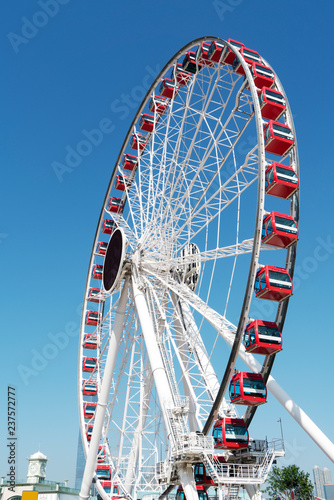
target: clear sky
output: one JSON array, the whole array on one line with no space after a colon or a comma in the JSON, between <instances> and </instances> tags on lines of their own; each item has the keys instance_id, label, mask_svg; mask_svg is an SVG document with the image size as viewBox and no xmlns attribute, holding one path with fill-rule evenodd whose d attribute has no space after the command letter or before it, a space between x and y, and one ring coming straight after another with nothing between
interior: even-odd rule
<instances>
[{"instance_id":1,"label":"clear sky","mask_svg":"<svg viewBox=\"0 0 334 500\"><path fill-rule=\"evenodd\" d=\"M89 1L85 0L13 0L2 5L0 18L1 82L1 219L0 234L2 363L0 403L0 476L8 473L7 422L6 413L8 385L16 388L18 439L17 450L18 478L26 476L26 458L40 449L49 459L47 479L74 482L78 429L77 389L78 312L83 296L89 258L97 222L109 177L126 133L145 89L174 53L190 40L207 35L236 39L256 50L273 66L285 88L293 111L299 147L301 174L301 213L295 288L284 330L284 349L274 366L273 376L333 441L333 330L331 313L332 309L334 268L333 185L333 99L331 94L334 76L332 60L334 7L332 3L322 0L268 2L263 0L171 0L167 2L149 0L114 2L110 0ZM280 437L278 418L282 419L287 454L281 465L295 463L309 473L315 464L330 469L334 478L334 466L270 395L269 401L256 416L251 428L252 438ZM102 126L106 124L102 140L80 156L73 157L73 152L92 129ZM69 154L70 169L56 176L55 162L64 164Z\"/></svg>"}]
</instances>

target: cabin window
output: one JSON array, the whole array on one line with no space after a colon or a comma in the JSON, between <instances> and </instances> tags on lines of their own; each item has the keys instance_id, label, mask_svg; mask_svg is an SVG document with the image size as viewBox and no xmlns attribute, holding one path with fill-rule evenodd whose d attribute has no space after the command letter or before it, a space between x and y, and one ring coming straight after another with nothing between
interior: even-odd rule
<instances>
[{"instance_id":1,"label":"cabin window","mask_svg":"<svg viewBox=\"0 0 334 500\"><path fill-rule=\"evenodd\" d=\"M291 131L291 130L276 123L274 123L273 126L273 131L276 136L284 138L289 140L293 140L293 135ZM269 125L268 128L269 130Z\"/></svg>"},{"instance_id":2,"label":"cabin window","mask_svg":"<svg viewBox=\"0 0 334 500\"><path fill-rule=\"evenodd\" d=\"M265 272L263 272L260 279L260 288L262 289L266 288L267 285L266 280L266 276Z\"/></svg>"},{"instance_id":3,"label":"cabin window","mask_svg":"<svg viewBox=\"0 0 334 500\"><path fill-rule=\"evenodd\" d=\"M269 140L269 139L271 136L270 126L268 125L265 130L265 139L266 141Z\"/></svg>"},{"instance_id":4,"label":"cabin window","mask_svg":"<svg viewBox=\"0 0 334 500\"><path fill-rule=\"evenodd\" d=\"M278 230L290 233L296 234L297 230L296 222L292 219L286 219L282 217L278 216L275 216L275 223L276 227Z\"/></svg>"},{"instance_id":5,"label":"cabin window","mask_svg":"<svg viewBox=\"0 0 334 500\"><path fill-rule=\"evenodd\" d=\"M241 381L237 380L234 385L234 389L235 397L240 397L241 393L240 388L240 382Z\"/></svg>"},{"instance_id":6,"label":"cabin window","mask_svg":"<svg viewBox=\"0 0 334 500\"><path fill-rule=\"evenodd\" d=\"M272 79L274 78L274 74L269 68L265 68L258 65L255 66L257 73Z\"/></svg>"},{"instance_id":7,"label":"cabin window","mask_svg":"<svg viewBox=\"0 0 334 500\"><path fill-rule=\"evenodd\" d=\"M269 270L269 280L271 285L283 288L291 288L291 283L289 275L287 274L271 270Z\"/></svg>"},{"instance_id":8,"label":"cabin window","mask_svg":"<svg viewBox=\"0 0 334 500\"><path fill-rule=\"evenodd\" d=\"M230 45L239 49L242 47L244 47L244 44L240 43L236 41L229 40Z\"/></svg>"},{"instance_id":9,"label":"cabin window","mask_svg":"<svg viewBox=\"0 0 334 500\"><path fill-rule=\"evenodd\" d=\"M251 59L251 60L259 62L261 60L260 56L256 53L253 52L246 49L243 49L243 54L244 58Z\"/></svg>"},{"instance_id":10,"label":"cabin window","mask_svg":"<svg viewBox=\"0 0 334 500\"><path fill-rule=\"evenodd\" d=\"M226 425L225 433L226 437L226 441L230 441L239 442L247 441L247 431L246 427L237 425L227 424Z\"/></svg>"},{"instance_id":11,"label":"cabin window","mask_svg":"<svg viewBox=\"0 0 334 500\"><path fill-rule=\"evenodd\" d=\"M268 184L272 184L270 183L274 182L274 172L272 168L268 173Z\"/></svg>"},{"instance_id":12,"label":"cabin window","mask_svg":"<svg viewBox=\"0 0 334 500\"><path fill-rule=\"evenodd\" d=\"M285 100L283 96L271 90L267 89L265 90L265 94L268 100L273 101L280 104L285 105Z\"/></svg>"},{"instance_id":13,"label":"cabin window","mask_svg":"<svg viewBox=\"0 0 334 500\"><path fill-rule=\"evenodd\" d=\"M265 386L262 380L244 378L243 381L243 385L244 393L245 395L254 396L257 394L261 395L259 396L264 396L265 394Z\"/></svg>"},{"instance_id":14,"label":"cabin window","mask_svg":"<svg viewBox=\"0 0 334 500\"><path fill-rule=\"evenodd\" d=\"M298 180L296 174L293 170L287 169L277 166L276 165L277 178L280 180L291 182L297 184Z\"/></svg>"},{"instance_id":15,"label":"cabin window","mask_svg":"<svg viewBox=\"0 0 334 500\"><path fill-rule=\"evenodd\" d=\"M272 327L259 325L258 328L259 337L261 336L275 337L280 338L280 334L278 330L276 328Z\"/></svg>"},{"instance_id":16,"label":"cabin window","mask_svg":"<svg viewBox=\"0 0 334 500\"><path fill-rule=\"evenodd\" d=\"M215 428L214 435L214 440L216 444L221 443L223 440L223 434L222 427L220 424L220 426Z\"/></svg>"},{"instance_id":17,"label":"cabin window","mask_svg":"<svg viewBox=\"0 0 334 500\"><path fill-rule=\"evenodd\" d=\"M204 478L204 468L203 464L197 464L196 467L196 473L195 471L196 476L196 480L203 480Z\"/></svg>"}]
</instances>

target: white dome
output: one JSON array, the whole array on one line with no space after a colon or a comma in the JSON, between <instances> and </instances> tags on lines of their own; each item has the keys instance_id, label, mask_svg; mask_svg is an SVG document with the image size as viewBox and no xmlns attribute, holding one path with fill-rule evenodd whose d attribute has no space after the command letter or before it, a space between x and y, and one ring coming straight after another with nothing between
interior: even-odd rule
<instances>
[{"instance_id":1,"label":"white dome","mask_svg":"<svg viewBox=\"0 0 334 500\"><path fill-rule=\"evenodd\" d=\"M34 454L30 456L28 460L39 459L47 460L47 457L39 451Z\"/></svg>"}]
</instances>

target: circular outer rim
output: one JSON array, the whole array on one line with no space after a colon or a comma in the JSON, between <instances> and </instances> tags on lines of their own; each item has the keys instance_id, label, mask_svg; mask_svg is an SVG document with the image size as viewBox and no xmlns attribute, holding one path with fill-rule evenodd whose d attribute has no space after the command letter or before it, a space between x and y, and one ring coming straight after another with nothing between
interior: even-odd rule
<instances>
[{"instance_id":1,"label":"circular outer rim","mask_svg":"<svg viewBox=\"0 0 334 500\"><path fill-rule=\"evenodd\" d=\"M254 235L254 242L244 299L241 311L236 335L219 393L213 407L213 413L202 431L207 434L210 428L226 390L237 356L248 316L258 264L261 241L261 231L264 212L265 188L265 158L263 124L256 88L248 66L238 50L221 38L213 36L206 36L195 39L184 46L170 59L160 72L150 87L138 109L125 137L115 164L102 206L93 244L86 282L80 331L79 348L78 379L79 411L81 435L83 442L84 452L86 456L88 447L84 435L84 423L82 408L82 393L81 389L82 373L81 365L82 355L82 342L85 325L86 297L89 289L95 249L99 238L106 205L116 176L118 165L132 134L134 126L137 122L143 109L151 97L152 91L177 59L186 53L189 49L206 41L216 41L227 45L239 60L244 70L249 85L254 107L254 111L257 135L259 166L258 193ZM292 279L296 252L296 244L288 249L287 254L286 265ZM289 298L278 306L277 319L280 325L284 324ZM299 192L297 191L291 200L291 212L298 224L299 202ZM272 367L274 356L271 356L272 360L265 360L262 372L266 381ZM296 137L290 108L287 100L287 123L293 131ZM292 149L297 174L299 174L296 138ZM275 83L277 82L279 90L286 96L275 72ZM104 491L97 480L96 485L100 493ZM245 422L248 426L252 417ZM269 66L263 58L263 63Z\"/></svg>"}]
</instances>

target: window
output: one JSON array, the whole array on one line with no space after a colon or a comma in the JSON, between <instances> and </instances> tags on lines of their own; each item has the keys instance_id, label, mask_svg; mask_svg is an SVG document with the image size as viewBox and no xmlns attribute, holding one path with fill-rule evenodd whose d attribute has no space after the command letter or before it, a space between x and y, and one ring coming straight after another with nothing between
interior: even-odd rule
<instances>
[{"instance_id":1,"label":"window","mask_svg":"<svg viewBox=\"0 0 334 500\"><path fill-rule=\"evenodd\" d=\"M266 274L264 271L261 276L260 283L260 288L262 289L266 288L267 284L266 279Z\"/></svg>"},{"instance_id":2,"label":"window","mask_svg":"<svg viewBox=\"0 0 334 500\"><path fill-rule=\"evenodd\" d=\"M297 227L295 221L292 219L286 219L282 217L279 216L275 216L275 223L276 227L278 230L290 233L296 234L297 232Z\"/></svg>"},{"instance_id":3,"label":"window","mask_svg":"<svg viewBox=\"0 0 334 500\"><path fill-rule=\"evenodd\" d=\"M285 127L276 123L274 123L273 126L273 131L275 135L276 136L284 138L289 140L293 140L293 134L291 130L287 127Z\"/></svg>"}]
</instances>

